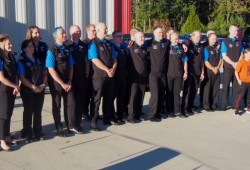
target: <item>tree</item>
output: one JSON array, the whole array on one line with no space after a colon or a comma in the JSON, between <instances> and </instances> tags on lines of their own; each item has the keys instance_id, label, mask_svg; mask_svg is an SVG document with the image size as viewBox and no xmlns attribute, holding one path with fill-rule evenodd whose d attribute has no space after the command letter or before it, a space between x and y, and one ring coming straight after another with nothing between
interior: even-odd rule
<instances>
[{"instance_id":1,"label":"tree","mask_svg":"<svg viewBox=\"0 0 250 170\"><path fill-rule=\"evenodd\" d=\"M201 22L198 16L195 12L195 8L194 5L192 5L190 11L190 13L186 21L182 27L181 30L182 33L190 33L194 31L195 30L205 31L205 27Z\"/></svg>"}]
</instances>

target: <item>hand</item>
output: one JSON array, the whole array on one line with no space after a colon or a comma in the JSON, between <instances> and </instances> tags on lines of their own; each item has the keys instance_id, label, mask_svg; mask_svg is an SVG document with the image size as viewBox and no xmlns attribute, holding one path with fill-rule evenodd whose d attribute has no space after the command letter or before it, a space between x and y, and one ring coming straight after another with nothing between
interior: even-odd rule
<instances>
[{"instance_id":1,"label":"hand","mask_svg":"<svg viewBox=\"0 0 250 170\"><path fill-rule=\"evenodd\" d=\"M67 84L63 84L62 87L66 92L70 91L71 87L71 85Z\"/></svg>"},{"instance_id":2,"label":"hand","mask_svg":"<svg viewBox=\"0 0 250 170\"><path fill-rule=\"evenodd\" d=\"M184 52L187 52L188 51L188 47L184 44L182 44L182 46L184 50Z\"/></svg>"},{"instance_id":3,"label":"hand","mask_svg":"<svg viewBox=\"0 0 250 170\"><path fill-rule=\"evenodd\" d=\"M212 71L213 71L214 74L218 74L219 72L219 68L218 67L214 67Z\"/></svg>"},{"instance_id":4,"label":"hand","mask_svg":"<svg viewBox=\"0 0 250 170\"><path fill-rule=\"evenodd\" d=\"M39 93L43 92L44 88L45 90L46 85L44 84L43 84L37 87L37 93Z\"/></svg>"},{"instance_id":5,"label":"hand","mask_svg":"<svg viewBox=\"0 0 250 170\"><path fill-rule=\"evenodd\" d=\"M16 86L13 90L13 95L17 95L20 91L20 87L18 86Z\"/></svg>"},{"instance_id":6,"label":"hand","mask_svg":"<svg viewBox=\"0 0 250 170\"><path fill-rule=\"evenodd\" d=\"M242 81L240 80L238 80L238 84L241 85Z\"/></svg>"},{"instance_id":7,"label":"hand","mask_svg":"<svg viewBox=\"0 0 250 170\"><path fill-rule=\"evenodd\" d=\"M200 80L203 81L205 77L203 72L200 77Z\"/></svg>"},{"instance_id":8,"label":"hand","mask_svg":"<svg viewBox=\"0 0 250 170\"><path fill-rule=\"evenodd\" d=\"M237 68L236 67L238 63L236 62L235 62L232 64L233 68Z\"/></svg>"},{"instance_id":9,"label":"hand","mask_svg":"<svg viewBox=\"0 0 250 170\"><path fill-rule=\"evenodd\" d=\"M188 76L186 72L185 72L183 76L183 80L185 81L186 80Z\"/></svg>"},{"instance_id":10,"label":"hand","mask_svg":"<svg viewBox=\"0 0 250 170\"><path fill-rule=\"evenodd\" d=\"M114 72L113 68L110 69L109 70L108 68L107 73L109 77L113 77L114 76Z\"/></svg>"}]
</instances>

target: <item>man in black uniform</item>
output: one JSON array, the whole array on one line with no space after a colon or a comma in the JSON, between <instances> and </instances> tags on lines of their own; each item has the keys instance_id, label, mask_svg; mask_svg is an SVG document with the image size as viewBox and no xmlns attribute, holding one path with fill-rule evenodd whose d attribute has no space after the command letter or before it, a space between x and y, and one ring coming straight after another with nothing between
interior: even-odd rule
<instances>
[{"instance_id":1,"label":"man in black uniform","mask_svg":"<svg viewBox=\"0 0 250 170\"><path fill-rule=\"evenodd\" d=\"M114 100L116 97L116 108L117 112L116 113L118 124L123 124L125 123L124 118L124 114L126 111L126 106L127 108L126 101L127 84L128 68L128 51L127 44L123 42L123 35L121 31L117 30L112 33L113 40L112 45L112 52L113 56L115 56L117 60L117 69L115 75L115 87Z\"/></svg>"},{"instance_id":2,"label":"man in black uniform","mask_svg":"<svg viewBox=\"0 0 250 170\"><path fill-rule=\"evenodd\" d=\"M221 47L221 51L222 57L224 61L223 64L224 71L223 76L223 91L221 108L224 112L227 109L228 101L229 87L231 81L232 83L233 99L232 103L235 104L238 95L239 89L239 85L235 76L234 72L238 62L243 56L243 53L244 49L241 42L236 38L238 36L238 32L239 28L235 25L231 25L229 29L229 36L222 42Z\"/></svg>"},{"instance_id":3,"label":"man in black uniform","mask_svg":"<svg viewBox=\"0 0 250 170\"><path fill-rule=\"evenodd\" d=\"M76 121L75 119L77 129L82 132L81 124L81 120L83 115L86 110L88 110L89 98L88 94L90 89L89 85L91 84L88 82L92 80L89 78L90 70L90 62L88 61L87 54L87 44L80 40L81 35L81 31L80 27L76 25L72 25L69 30L71 37L71 41L69 47L71 53L75 62L73 71L73 75L72 84L74 87L74 91L76 106L76 110L75 116L76 114Z\"/></svg>"},{"instance_id":4,"label":"man in black uniform","mask_svg":"<svg viewBox=\"0 0 250 170\"><path fill-rule=\"evenodd\" d=\"M48 51L46 61L46 66L51 77L49 77L48 82L52 98L52 111L56 129L59 136L65 136L63 129L63 126L61 122L60 112L61 106L61 97L63 97L64 103L64 114L65 122L69 132L80 133L78 129L75 126L75 104L74 95L71 84L73 75L73 67L74 61L72 56L67 46L64 45L66 38L66 33L62 27L56 27L53 32L53 37L54 35L55 42Z\"/></svg>"},{"instance_id":5,"label":"man in black uniform","mask_svg":"<svg viewBox=\"0 0 250 170\"><path fill-rule=\"evenodd\" d=\"M181 114L180 107L180 93L182 89L183 80L184 81L186 81L188 75L187 66L188 59L186 53L185 53L183 48L179 43L179 38L178 34L174 32L170 35L170 39L171 43L169 53L169 58L167 74L167 88L166 93L168 100L167 98L166 108L168 113L170 114L174 112L173 116L188 117L184 114L186 113Z\"/></svg>"},{"instance_id":6,"label":"man in black uniform","mask_svg":"<svg viewBox=\"0 0 250 170\"><path fill-rule=\"evenodd\" d=\"M150 92L151 96L149 102L149 110L148 119L153 122L157 122L161 121L161 117L160 112L161 114L164 110L164 101L166 84L167 62L168 62L169 48L170 42L164 38L163 37L163 31L161 27L157 27L153 29L154 39L146 41L146 43L150 53L150 65L151 67L149 77L149 84Z\"/></svg>"},{"instance_id":7,"label":"man in black uniform","mask_svg":"<svg viewBox=\"0 0 250 170\"><path fill-rule=\"evenodd\" d=\"M201 39L201 32L199 31L194 31L191 36L191 40L188 45L188 50L187 54L188 58L188 71L189 75L188 76L188 80L184 82L183 96L182 99L182 109L183 113L192 114L193 114L193 108L195 108L194 103L195 98L200 84L200 81L203 81L204 77L204 70L203 51L203 46L200 41Z\"/></svg>"},{"instance_id":8,"label":"man in black uniform","mask_svg":"<svg viewBox=\"0 0 250 170\"><path fill-rule=\"evenodd\" d=\"M130 78L132 85L131 83L131 88L129 104L128 109L129 114L128 118L128 122L132 123L136 123L140 122L141 113L143 102L146 85L148 77L149 55L148 51L144 44L144 34L141 32L137 32L135 35L135 41L131 47L130 45L130 49L131 59L129 63L130 68L129 69L131 72L128 74L132 77Z\"/></svg>"},{"instance_id":9,"label":"man in black uniform","mask_svg":"<svg viewBox=\"0 0 250 170\"><path fill-rule=\"evenodd\" d=\"M93 92L91 100L90 108L91 116L91 128L94 130L99 131L97 124L97 120L99 113L99 106L101 101L101 97L103 97L103 105L102 103L103 111L103 123L106 125L111 125L111 117L113 109L112 110L113 100L114 76L117 64L116 60L112 55L112 43L105 39L107 32L107 27L105 23L99 23L96 25L97 37L92 40L89 44L88 49L88 59L92 61L93 71L92 81L93 85Z\"/></svg>"}]
</instances>

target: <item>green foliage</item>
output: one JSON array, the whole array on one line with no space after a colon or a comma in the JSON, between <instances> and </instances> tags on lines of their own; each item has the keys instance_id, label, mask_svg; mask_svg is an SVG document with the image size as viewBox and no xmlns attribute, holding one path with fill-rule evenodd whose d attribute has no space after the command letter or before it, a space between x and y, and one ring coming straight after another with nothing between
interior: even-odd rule
<instances>
[{"instance_id":1,"label":"green foliage","mask_svg":"<svg viewBox=\"0 0 250 170\"><path fill-rule=\"evenodd\" d=\"M188 17L186 21L182 27L181 30L182 33L190 33L194 31L194 30L205 31L205 27L201 22L198 16L195 12L195 9L194 5L192 5L189 16Z\"/></svg>"}]
</instances>

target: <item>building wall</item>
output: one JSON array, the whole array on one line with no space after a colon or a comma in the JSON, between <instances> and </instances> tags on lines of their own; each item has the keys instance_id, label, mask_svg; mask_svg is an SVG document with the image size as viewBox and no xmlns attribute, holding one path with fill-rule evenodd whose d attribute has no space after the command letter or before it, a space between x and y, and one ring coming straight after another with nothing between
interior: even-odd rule
<instances>
[{"instance_id":1,"label":"building wall","mask_svg":"<svg viewBox=\"0 0 250 170\"><path fill-rule=\"evenodd\" d=\"M53 28L57 26L62 26L66 31L68 36L68 32L70 25L74 24L79 25L82 30L82 38L86 38L85 27L87 24L91 23L95 24L101 21L106 23L108 27L108 34L111 34L114 28L114 0L0 0L0 33L6 33L10 35L13 41L14 51L19 52L21 43L25 38L27 28L31 25L37 25L41 29L41 33L42 41L46 42L49 45L53 42L52 33Z\"/></svg>"}]
</instances>

